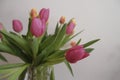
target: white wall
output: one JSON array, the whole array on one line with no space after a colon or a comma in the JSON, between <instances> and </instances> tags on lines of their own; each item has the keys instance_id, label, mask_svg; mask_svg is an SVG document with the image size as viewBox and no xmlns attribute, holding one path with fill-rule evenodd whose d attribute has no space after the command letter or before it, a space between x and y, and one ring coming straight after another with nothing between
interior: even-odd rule
<instances>
[{"instance_id":1,"label":"white wall","mask_svg":"<svg viewBox=\"0 0 120 80\"><path fill-rule=\"evenodd\" d=\"M29 12L31 8L37 8L38 12L41 8L45 7L46 8L50 8L50 12L49 27L49 32L52 33L52 32L55 27L56 22L58 21L59 17L63 15L66 16L67 20L68 20L73 17L76 18L77 23L76 32L81 31L79 30L85 29L85 31L75 39L79 39L81 36L83 40L83 43L90 40L94 39L99 38L102 40L91 47L95 47L95 49L88 58L85 59L75 64L71 64L74 71L74 78L71 76L64 64L60 64L55 66L56 80L119 80L120 78L120 31L119 26L120 28L120 0L0 0L0 22L2 22L8 30L12 30L11 25L12 18L13 19L18 19L22 20L24 26L24 30L23 33L25 33L27 29L27 20Z\"/></svg>"}]
</instances>

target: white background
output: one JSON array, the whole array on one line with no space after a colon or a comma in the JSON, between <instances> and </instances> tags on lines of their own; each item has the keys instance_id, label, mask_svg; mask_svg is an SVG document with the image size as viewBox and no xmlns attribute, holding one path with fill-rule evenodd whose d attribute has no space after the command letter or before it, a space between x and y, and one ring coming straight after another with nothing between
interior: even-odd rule
<instances>
[{"instance_id":1,"label":"white background","mask_svg":"<svg viewBox=\"0 0 120 80\"><path fill-rule=\"evenodd\" d=\"M74 64L71 64L74 72L74 77L71 76L68 70L64 64L60 64L55 66L55 72L56 80L120 80L120 28L120 0L0 0L0 20L8 30L12 30L12 21L13 19L17 19L21 20L24 26L23 34L24 33L26 33L29 14L29 12L31 8L35 8L39 11L40 9L44 7L46 8L50 8L49 28L49 33L53 33L56 23L59 19L61 15L66 16L67 21L72 18L76 18L77 24L75 31L76 32L81 31L79 30L85 29L85 31L74 39L75 40L79 40L77 39L82 38L82 43L84 43L88 41L94 39L99 38L102 40L90 47L95 47L95 49L88 58L85 59ZM10 62L15 62L19 61L10 56L6 56L9 57Z\"/></svg>"}]
</instances>

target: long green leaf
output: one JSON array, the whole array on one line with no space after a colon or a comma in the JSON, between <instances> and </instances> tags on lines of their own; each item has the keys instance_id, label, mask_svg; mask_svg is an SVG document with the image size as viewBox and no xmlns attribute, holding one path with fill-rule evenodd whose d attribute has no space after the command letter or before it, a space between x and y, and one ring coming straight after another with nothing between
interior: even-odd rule
<instances>
[{"instance_id":1,"label":"long green leaf","mask_svg":"<svg viewBox=\"0 0 120 80\"><path fill-rule=\"evenodd\" d=\"M16 72L12 74L12 75L7 78L10 80L17 80L22 72L27 68L27 65L25 65L16 70Z\"/></svg>"},{"instance_id":2,"label":"long green leaf","mask_svg":"<svg viewBox=\"0 0 120 80\"><path fill-rule=\"evenodd\" d=\"M58 22L56 26L55 33L53 34L57 35L57 32L58 34L60 27L59 29L59 24Z\"/></svg>"},{"instance_id":3,"label":"long green leaf","mask_svg":"<svg viewBox=\"0 0 120 80\"><path fill-rule=\"evenodd\" d=\"M65 60L64 62L69 70L72 76L74 76L73 71L69 63Z\"/></svg>"},{"instance_id":4,"label":"long green leaf","mask_svg":"<svg viewBox=\"0 0 120 80\"><path fill-rule=\"evenodd\" d=\"M55 68L52 68L50 76L50 80L55 80L54 69Z\"/></svg>"},{"instance_id":5,"label":"long green leaf","mask_svg":"<svg viewBox=\"0 0 120 80\"><path fill-rule=\"evenodd\" d=\"M19 80L24 80L27 72L27 67L20 75L18 79Z\"/></svg>"},{"instance_id":6,"label":"long green leaf","mask_svg":"<svg viewBox=\"0 0 120 80\"><path fill-rule=\"evenodd\" d=\"M61 41L63 38L66 32L66 25L68 24L64 24L60 31L56 37L55 39L50 46L46 47L45 51L49 52L47 55L53 51L54 50L58 48L58 46L61 42ZM44 50L43 51L44 53Z\"/></svg>"},{"instance_id":7,"label":"long green leaf","mask_svg":"<svg viewBox=\"0 0 120 80\"><path fill-rule=\"evenodd\" d=\"M4 52L9 54L12 55L16 56L20 58L24 61L26 62L30 62L29 56L28 58L27 55L23 53L21 49L18 48L18 47L11 43L7 43L3 42L4 43L0 43L0 52ZM13 45L14 45L14 46L13 47Z\"/></svg>"},{"instance_id":8,"label":"long green leaf","mask_svg":"<svg viewBox=\"0 0 120 80\"><path fill-rule=\"evenodd\" d=\"M46 53L48 55L50 53L58 47L58 46L61 42L61 41L65 34L66 30L66 25L68 24L64 24L62 28L61 26L61 30L60 30L55 38L52 39L54 39L51 44L52 45L46 46L46 47L42 52L46 51L49 52L48 54Z\"/></svg>"},{"instance_id":9,"label":"long green leaf","mask_svg":"<svg viewBox=\"0 0 120 80\"><path fill-rule=\"evenodd\" d=\"M80 44L81 40L80 38L77 42L77 45Z\"/></svg>"},{"instance_id":10,"label":"long green leaf","mask_svg":"<svg viewBox=\"0 0 120 80\"><path fill-rule=\"evenodd\" d=\"M14 51L9 47L5 44L1 43L0 44L0 52L5 52L9 53L14 54Z\"/></svg>"},{"instance_id":11,"label":"long green leaf","mask_svg":"<svg viewBox=\"0 0 120 80\"><path fill-rule=\"evenodd\" d=\"M40 51L39 52L43 50L44 49L49 45L55 40L55 36L54 35L50 35L48 36L47 36L45 40L41 43L39 49Z\"/></svg>"},{"instance_id":12,"label":"long green leaf","mask_svg":"<svg viewBox=\"0 0 120 80\"><path fill-rule=\"evenodd\" d=\"M0 65L0 70L7 69L15 68L20 67L26 64L22 63L17 63L15 64L10 64Z\"/></svg>"},{"instance_id":13,"label":"long green leaf","mask_svg":"<svg viewBox=\"0 0 120 80\"><path fill-rule=\"evenodd\" d=\"M13 69L9 69L7 70L0 70L0 74L2 75L0 78L0 80L3 79L1 80L6 79L14 73L15 73Z\"/></svg>"},{"instance_id":14,"label":"long green leaf","mask_svg":"<svg viewBox=\"0 0 120 80\"><path fill-rule=\"evenodd\" d=\"M42 37L38 37L40 38L33 38L31 46L34 57L35 58L37 56L39 48L40 43L42 39Z\"/></svg>"},{"instance_id":15,"label":"long green leaf","mask_svg":"<svg viewBox=\"0 0 120 80\"><path fill-rule=\"evenodd\" d=\"M35 64L39 64L38 65L43 62L46 58L47 57L48 57L50 53L51 53L58 48L58 45L62 42L60 40L64 37L66 30L66 25L68 24L64 24L63 26L56 37L55 38L50 45L46 46L47 47L43 50L42 51L38 56L37 59L37 63Z\"/></svg>"},{"instance_id":16,"label":"long green leaf","mask_svg":"<svg viewBox=\"0 0 120 80\"><path fill-rule=\"evenodd\" d=\"M18 35L12 34L14 33L9 33L4 31L0 31L9 42L11 42L17 46L21 48L25 51L27 51L25 52L31 54L31 51L28 43L27 40L26 40ZM27 47L26 48L26 46L27 46Z\"/></svg>"},{"instance_id":17,"label":"long green leaf","mask_svg":"<svg viewBox=\"0 0 120 80\"><path fill-rule=\"evenodd\" d=\"M54 46L57 50L60 46L59 45L61 44L64 39L66 34L66 30L67 24L64 24L61 29L60 31L56 37L56 39L54 43L55 43L55 46Z\"/></svg>"},{"instance_id":18,"label":"long green leaf","mask_svg":"<svg viewBox=\"0 0 120 80\"><path fill-rule=\"evenodd\" d=\"M84 48L89 46L99 41L101 39L97 39L90 41L84 44L83 43Z\"/></svg>"},{"instance_id":19,"label":"long green leaf","mask_svg":"<svg viewBox=\"0 0 120 80\"><path fill-rule=\"evenodd\" d=\"M43 65L49 65L47 66L52 65L58 64L64 61L66 59L64 58L57 58L53 59L50 59L46 61Z\"/></svg>"},{"instance_id":20,"label":"long green leaf","mask_svg":"<svg viewBox=\"0 0 120 80\"><path fill-rule=\"evenodd\" d=\"M52 53L52 54L48 56L48 60L49 59L57 58L64 57L65 53L66 50L59 50Z\"/></svg>"},{"instance_id":21,"label":"long green leaf","mask_svg":"<svg viewBox=\"0 0 120 80\"><path fill-rule=\"evenodd\" d=\"M62 46L60 47L64 46L64 44L65 44L72 39L84 31L84 30L81 31L72 36L66 35L60 46ZM78 43L77 42L77 44L78 44Z\"/></svg>"},{"instance_id":22,"label":"long green leaf","mask_svg":"<svg viewBox=\"0 0 120 80\"><path fill-rule=\"evenodd\" d=\"M30 65L25 64L24 65L23 64L21 65L21 64L19 64L17 65L17 64L4 65L4 66L0 66L0 74L3 74L3 76L2 77L0 77L0 79L3 79L3 78L8 78L8 80L17 80L21 73ZM18 66L19 65L19 66ZM7 66L8 66L8 67ZM4 75L5 75L5 76Z\"/></svg>"},{"instance_id":23,"label":"long green leaf","mask_svg":"<svg viewBox=\"0 0 120 80\"><path fill-rule=\"evenodd\" d=\"M22 60L27 63L31 63L32 61L32 56L31 56L24 51L14 44L9 42L7 45L11 47L10 48L14 51L14 56L16 56L20 58ZM9 54L9 53L8 52L8 54Z\"/></svg>"},{"instance_id":24,"label":"long green leaf","mask_svg":"<svg viewBox=\"0 0 120 80\"><path fill-rule=\"evenodd\" d=\"M84 50L88 53L90 53L95 49L93 48L87 48Z\"/></svg>"},{"instance_id":25,"label":"long green leaf","mask_svg":"<svg viewBox=\"0 0 120 80\"><path fill-rule=\"evenodd\" d=\"M77 33L68 39L71 40L72 39L84 31L85 30L81 30L81 31Z\"/></svg>"},{"instance_id":26,"label":"long green leaf","mask_svg":"<svg viewBox=\"0 0 120 80\"><path fill-rule=\"evenodd\" d=\"M9 47L11 49L13 53L12 54L8 52L7 51L8 54L16 56L23 60L24 62L29 63L31 62L31 60L30 56L26 56L28 55L24 52L26 51L22 51L24 50L22 49L14 44L15 43L8 41L4 36L1 41L1 45L2 44L5 46ZM17 34L11 33L15 35Z\"/></svg>"},{"instance_id":27,"label":"long green leaf","mask_svg":"<svg viewBox=\"0 0 120 80\"><path fill-rule=\"evenodd\" d=\"M32 35L30 31L30 27L32 19L30 18L29 17L28 29L26 36L28 39L32 37Z\"/></svg>"}]
</instances>

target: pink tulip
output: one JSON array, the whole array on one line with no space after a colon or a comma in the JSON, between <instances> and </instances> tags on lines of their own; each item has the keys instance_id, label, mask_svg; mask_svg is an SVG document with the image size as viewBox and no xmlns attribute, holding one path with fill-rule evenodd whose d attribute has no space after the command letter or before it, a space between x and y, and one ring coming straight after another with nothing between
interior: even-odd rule
<instances>
[{"instance_id":1,"label":"pink tulip","mask_svg":"<svg viewBox=\"0 0 120 80\"><path fill-rule=\"evenodd\" d=\"M73 34L74 29L76 25L75 21L76 20L72 19L67 26L66 30L66 34L71 35Z\"/></svg>"},{"instance_id":2,"label":"pink tulip","mask_svg":"<svg viewBox=\"0 0 120 80\"><path fill-rule=\"evenodd\" d=\"M89 56L89 55L85 50L82 45L77 45L79 46L74 46L67 51L65 57L67 61L71 63L75 63L80 60Z\"/></svg>"},{"instance_id":3,"label":"pink tulip","mask_svg":"<svg viewBox=\"0 0 120 80\"><path fill-rule=\"evenodd\" d=\"M24 29L23 28L22 24L20 20L13 20L12 25L13 25L13 29L14 31L19 33L20 32Z\"/></svg>"},{"instance_id":4,"label":"pink tulip","mask_svg":"<svg viewBox=\"0 0 120 80\"><path fill-rule=\"evenodd\" d=\"M30 30L33 36L34 35L36 37L38 37L42 35L45 31L46 27L45 22L38 18L33 18L33 21L32 19Z\"/></svg>"},{"instance_id":5,"label":"pink tulip","mask_svg":"<svg viewBox=\"0 0 120 80\"><path fill-rule=\"evenodd\" d=\"M0 25L0 31L3 30L3 26L1 22ZM0 38L2 38L2 34L0 34Z\"/></svg>"},{"instance_id":6,"label":"pink tulip","mask_svg":"<svg viewBox=\"0 0 120 80\"><path fill-rule=\"evenodd\" d=\"M85 52L84 56L81 58L83 59L89 56L90 54ZM80 60L81 60L81 59L80 58Z\"/></svg>"},{"instance_id":7,"label":"pink tulip","mask_svg":"<svg viewBox=\"0 0 120 80\"><path fill-rule=\"evenodd\" d=\"M40 18L41 20L45 20L45 22L47 22L49 17L49 9L42 8L40 12L39 13Z\"/></svg>"}]
</instances>

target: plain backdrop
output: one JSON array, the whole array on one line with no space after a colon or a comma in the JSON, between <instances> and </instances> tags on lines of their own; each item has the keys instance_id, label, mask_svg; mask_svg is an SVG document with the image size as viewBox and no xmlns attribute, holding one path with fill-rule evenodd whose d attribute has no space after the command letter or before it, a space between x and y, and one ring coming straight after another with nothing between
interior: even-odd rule
<instances>
[{"instance_id":1,"label":"plain backdrop","mask_svg":"<svg viewBox=\"0 0 120 80\"><path fill-rule=\"evenodd\" d=\"M89 57L74 64L71 64L74 73L74 77L71 76L68 70L64 64L63 63L61 64L55 65L55 72L56 80L120 80L120 0L0 0L0 22L2 22L7 30L9 30L13 31L12 28L12 20L14 19L18 19L22 21L24 27L23 34L26 33L27 29L28 19L31 8L36 8L38 11L42 8L49 8L50 10L49 26L48 29L49 33L53 33L56 25L57 21L59 21L60 16L66 16L66 21L74 17L76 19L77 25L75 31L75 33L79 31L84 29L85 31L81 34L72 40L77 40L82 37L82 43L84 43L93 39L100 38L101 40L97 43L90 47L94 47L95 49L91 54ZM17 58L7 55L6 56L10 62L11 63L20 62Z\"/></svg>"}]
</instances>

